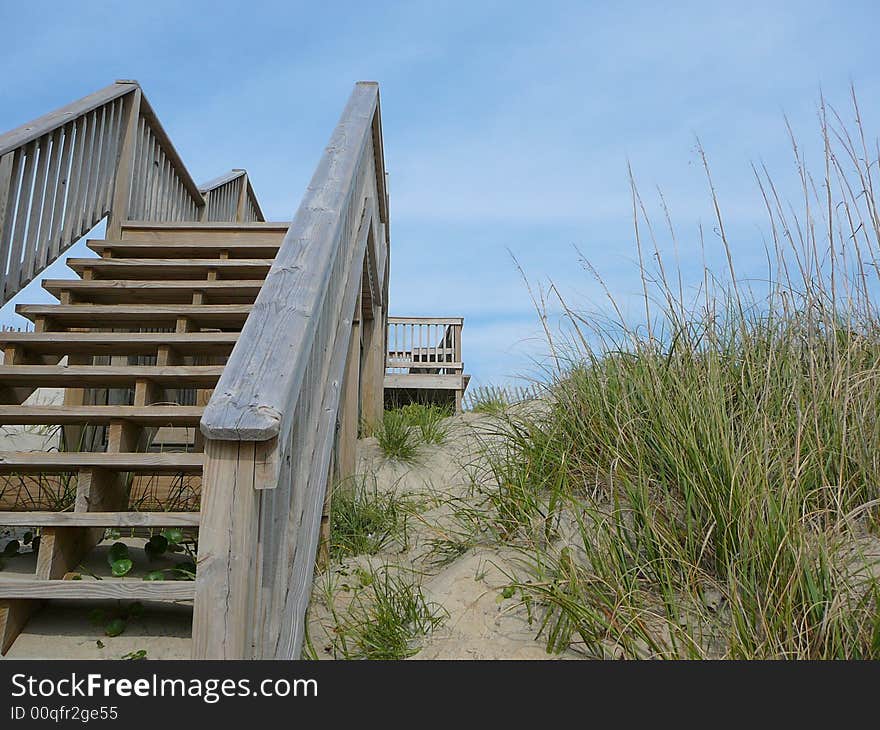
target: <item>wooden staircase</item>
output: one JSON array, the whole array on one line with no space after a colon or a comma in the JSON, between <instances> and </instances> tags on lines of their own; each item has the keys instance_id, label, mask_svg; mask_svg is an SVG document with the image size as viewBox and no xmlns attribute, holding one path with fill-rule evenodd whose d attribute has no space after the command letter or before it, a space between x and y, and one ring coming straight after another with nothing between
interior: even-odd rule
<instances>
[{"instance_id":1,"label":"wooden staircase","mask_svg":"<svg viewBox=\"0 0 880 730\"><path fill-rule=\"evenodd\" d=\"M0 368L0 425L54 429L59 444L38 451L0 453L0 480L14 480L19 490L49 484L56 490L45 500L1 498L1 527L38 528L41 540L32 574L21 567L0 571L0 650L5 652L32 614L46 598L184 601L193 603L192 656L199 659L298 658L302 651L316 557L326 547L332 489L353 477L358 423L381 419L386 358L390 261L390 218L378 84L361 81L354 86L291 223L267 224L245 169L238 168L197 186L138 82L124 79L0 136L0 298L5 304L100 222L107 220L107 240L88 242L99 257L67 259L80 280L42 282L60 303L19 306L17 311L35 323L31 333L0 333L5 358ZM116 578L78 569L106 550L98 545L109 527L142 536L162 527L177 527L199 536L195 580L141 580L128 573ZM144 504L145 484L166 488L186 482L188 499ZM459 359L443 344L444 369L460 371ZM63 402L45 403L43 387L63 390Z\"/></svg>"},{"instance_id":2,"label":"wooden staircase","mask_svg":"<svg viewBox=\"0 0 880 730\"><path fill-rule=\"evenodd\" d=\"M118 240L95 240L87 245L101 257L68 259L68 264L82 280L44 280L43 287L60 300L56 305L19 305L16 310L34 323L34 331L0 333L5 355L0 371L0 425L57 426L61 434L59 451L0 453L0 479L15 475L70 475L75 481L75 502L63 511L1 512L0 525L38 527L42 536L33 576L0 574L0 649L4 654L42 600L58 598L192 601L194 581L147 581L131 577L65 580L104 536L105 528L199 528L200 512L147 512L131 510L130 495L138 480L186 475L198 481L202 474L204 441L198 428L202 413L290 224L284 223L128 223L122 224ZM30 405L28 400L38 388L63 388L64 405Z\"/></svg>"}]
</instances>

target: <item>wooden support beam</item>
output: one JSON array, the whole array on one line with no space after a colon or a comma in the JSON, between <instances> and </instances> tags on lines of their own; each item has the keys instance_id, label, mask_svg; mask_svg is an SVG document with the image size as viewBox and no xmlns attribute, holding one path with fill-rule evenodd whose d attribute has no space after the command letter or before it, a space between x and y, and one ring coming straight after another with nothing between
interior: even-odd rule
<instances>
[{"instance_id":1,"label":"wooden support beam","mask_svg":"<svg viewBox=\"0 0 880 730\"><path fill-rule=\"evenodd\" d=\"M208 440L205 446L206 469L203 480L198 565L193 622L193 659L253 659L253 630L258 617L254 615L258 585L258 548L254 541L258 534L258 492L255 488L256 455L254 442L224 442Z\"/></svg>"},{"instance_id":2,"label":"wooden support beam","mask_svg":"<svg viewBox=\"0 0 880 730\"><path fill-rule=\"evenodd\" d=\"M124 126L115 178L115 183L107 226L107 237L114 238L120 235L122 222L128 218L128 214L135 154L137 143L138 124L140 115L142 96L141 88L137 87L134 91L126 96L123 103L122 115Z\"/></svg>"},{"instance_id":3,"label":"wooden support beam","mask_svg":"<svg viewBox=\"0 0 880 730\"><path fill-rule=\"evenodd\" d=\"M384 407L384 378L387 347L386 340L387 328L384 308L374 302L374 318L363 322L363 348L360 399L361 421L365 424L376 424L381 420Z\"/></svg>"}]
</instances>

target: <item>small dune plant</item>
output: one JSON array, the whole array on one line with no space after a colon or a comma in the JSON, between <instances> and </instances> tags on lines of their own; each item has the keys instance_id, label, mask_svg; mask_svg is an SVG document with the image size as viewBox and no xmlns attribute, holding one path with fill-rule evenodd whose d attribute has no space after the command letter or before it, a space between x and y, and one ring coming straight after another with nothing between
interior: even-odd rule
<instances>
[{"instance_id":1,"label":"small dune plant","mask_svg":"<svg viewBox=\"0 0 880 730\"><path fill-rule=\"evenodd\" d=\"M404 406L400 409L404 418L412 428L416 429L423 444L431 445L441 445L446 441L450 428L449 418L452 414L452 409L434 404L421 404L415 403Z\"/></svg>"},{"instance_id":2,"label":"small dune plant","mask_svg":"<svg viewBox=\"0 0 880 730\"><path fill-rule=\"evenodd\" d=\"M385 410L379 423L365 425L364 433L375 437L380 448L388 459L411 464L419 462L422 447L428 445L442 445L446 441L450 431L450 423L451 409L432 404L411 403L400 407Z\"/></svg>"},{"instance_id":3,"label":"small dune plant","mask_svg":"<svg viewBox=\"0 0 880 730\"><path fill-rule=\"evenodd\" d=\"M346 482L339 485L334 490L332 500L330 542L330 556L335 559L359 555L372 555L378 553L396 540L406 545L408 520L410 504L393 490L384 492L378 490L375 478L357 477L353 483Z\"/></svg>"},{"instance_id":4,"label":"small dune plant","mask_svg":"<svg viewBox=\"0 0 880 730\"><path fill-rule=\"evenodd\" d=\"M328 628L331 641L329 648L335 659L346 659L400 660L412 656L419 651L418 640L427 636L443 624L448 615L440 605L426 599L419 584L406 575L399 573L386 565L373 572L362 573L359 585L345 610L335 608L332 599L328 601L331 611L332 625Z\"/></svg>"},{"instance_id":5,"label":"small dune plant","mask_svg":"<svg viewBox=\"0 0 880 730\"><path fill-rule=\"evenodd\" d=\"M387 458L405 463L414 463L418 460L420 441L416 432L405 415L398 409L384 411L380 422L372 426L372 434L376 437L378 445Z\"/></svg>"}]
</instances>

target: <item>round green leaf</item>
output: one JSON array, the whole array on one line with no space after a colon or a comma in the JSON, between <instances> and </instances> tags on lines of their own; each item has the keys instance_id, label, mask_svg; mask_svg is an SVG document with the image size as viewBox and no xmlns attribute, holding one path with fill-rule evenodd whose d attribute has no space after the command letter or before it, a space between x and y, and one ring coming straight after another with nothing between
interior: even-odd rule
<instances>
[{"instance_id":1,"label":"round green leaf","mask_svg":"<svg viewBox=\"0 0 880 730\"><path fill-rule=\"evenodd\" d=\"M120 618L115 618L108 623L105 628L105 635L112 637L118 636L123 633L126 627L126 623L124 619Z\"/></svg>"},{"instance_id":2,"label":"round green leaf","mask_svg":"<svg viewBox=\"0 0 880 730\"><path fill-rule=\"evenodd\" d=\"M143 580L148 581L161 581L165 579L164 571L160 570L154 570L156 571L151 571L144 575Z\"/></svg>"},{"instance_id":3,"label":"round green leaf","mask_svg":"<svg viewBox=\"0 0 880 730\"><path fill-rule=\"evenodd\" d=\"M133 562L128 558L122 558L111 563L111 568L112 572L115 577L121 577L127 574L133 568Z\"/></svg>"},{"instance_id":4,"label":"round green leaf","mask_svg":"<svg viewBox=\"0 0 880 730\"><path fill-rule=\"evenodd\" d=\"M119 542L115 542L111 547L108 553L108 563L112 564L121 560L129 558L129 552L128 547L125 543Z\"/></svg>"},{"instance_id":5,"label":"round green leaf","mask_svg":"<svg viewBox=\"0 0 880 730\"><path fill-rule=\"evenodd\" d=\"M184 537L183 531L178 528L170 528L163 531L162 534L167 540L170 545L175 545L183 541Z\"/></svg>"}]
</instances>

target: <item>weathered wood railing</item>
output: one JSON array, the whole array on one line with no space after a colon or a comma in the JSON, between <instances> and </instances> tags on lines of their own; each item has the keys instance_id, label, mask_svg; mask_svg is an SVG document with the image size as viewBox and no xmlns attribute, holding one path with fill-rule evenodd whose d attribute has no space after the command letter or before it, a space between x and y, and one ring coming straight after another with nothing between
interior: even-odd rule
<instances>
[{"instance_id":1,"label":"weathered wood railing","mask_svg":"<svg viewBox=\"0 0 880 730\"><path fill-rule=\"evenodd\" d=\"M205 200L206 204L202 210L202 221L226 221L253 222L265 220L261 209L250 183L247 172L241 169L236 169L201 186L200 190Z\"/></svg>"},{"instance_id":2,"label":"weathered wood railing","mask_svg":"<svg viewBox=\"0 0 880 730\"><path fill-rule=\"evenodd\" d=\"M463 324L463 318L419 317L388 317L388 353L385 371L389 374L402 374L414 372L440 374L451 374L460 373L462 369L461 335Z\"/></svg>"},{"instance_id":3,"label":"weathered wood railing","mask_svg":"<svg viewBox=\"0 0 880 730\"><path fill-rule=\"evenodd\" d=\"M355 88L321 160L203 416L200 428L206 439L199 552L192 648L196 658L294 658L300 654L328 484L351 473L359 414L368 419L382 403L388 267L388 211L377 84L360 82Z\"/></svg>"},{"instance_id":4,"label":"weathered wood railing","mask_svg":"<svg viewBox=\"0 0 880 730\"><path fill-rule=\"evenodd\" d=\"M227 182L202 193L194 182L137 82L122 81L0 136L0 299L4 304L67 248L108 215L108 239L116 235L123 220L174 221L222 220L264 220L245 174L237 170ZM227 194L234 189L240 194L234 207L227 206Z\"/></svg>"}]
</instances>

